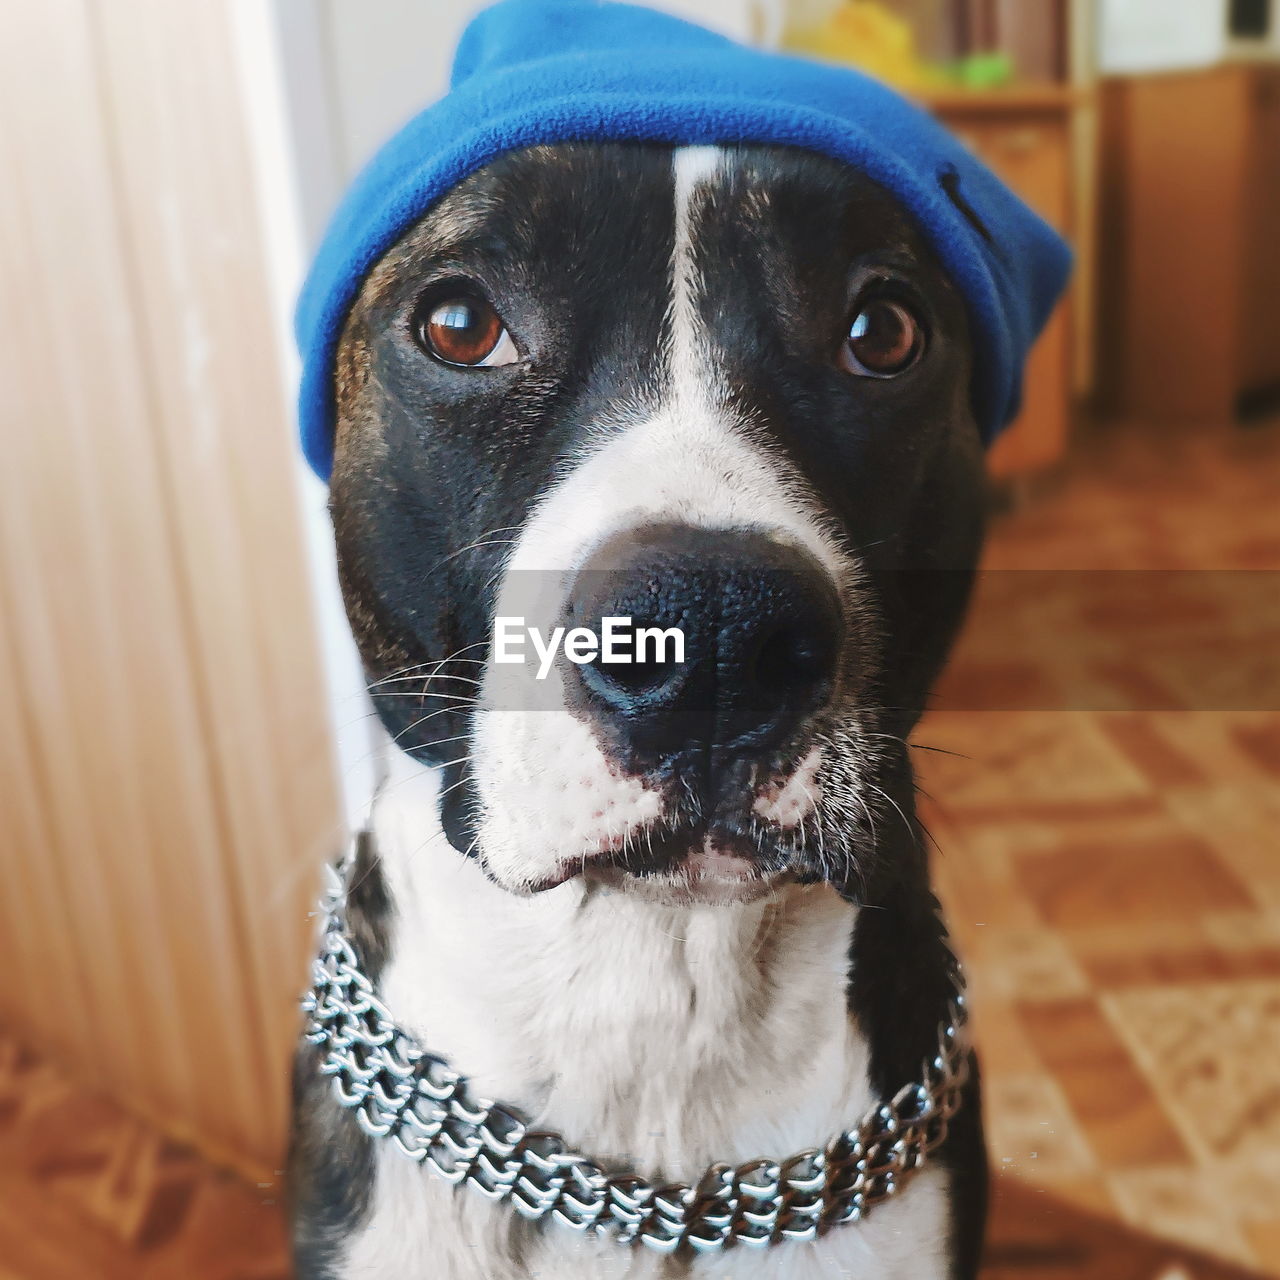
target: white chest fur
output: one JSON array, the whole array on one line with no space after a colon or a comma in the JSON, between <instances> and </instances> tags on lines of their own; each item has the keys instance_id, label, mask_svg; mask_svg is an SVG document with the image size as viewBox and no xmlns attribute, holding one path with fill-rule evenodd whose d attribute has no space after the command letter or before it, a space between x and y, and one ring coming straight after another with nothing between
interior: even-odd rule
<instances>
[{"instance_id":1,"label":"white chest fur","mask_svg":"<svg viewBox=\"0 0 1280 1280\"><path fill-rule=\"evenodd\" d=\"M508 895L449 847L438 827L435 776L402 758L374 813L375 832L394 912L382 994L400 1022L471 1077L478 1092L513 1104L597 1158L623 1161L644 1175L694 1182L709 1163L788 1154L819 1143L861 1116L870 1105L866 1045L846 1014L846 990L854 910L826 886L790 887L769 901L732 906L659 907L622 893L587 892L577 880L530 899ZM368 1220L347 1246L340 1274L347 1280L430 1276L435 1280L585 1280L678 1276L934 1280L944 1274L946 1219L945 1173L932 1169L860 1225L843 1228L810 1245L783 1243L761 1254L742 1249L683 1265L606 1242L586 1242L558 1227L530 1228L509 1209L446 1185L386 1147L378 1155Z\"/></svg>"}]
</instances>

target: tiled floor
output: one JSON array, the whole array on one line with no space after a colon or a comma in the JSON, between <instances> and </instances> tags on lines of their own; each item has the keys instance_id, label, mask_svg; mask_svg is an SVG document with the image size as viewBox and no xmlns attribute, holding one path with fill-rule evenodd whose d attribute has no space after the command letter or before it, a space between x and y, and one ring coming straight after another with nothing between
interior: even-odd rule
<instances>
[{"instance_id":1,"label":"tiled floor","mask_svg":"<svg viewBox=\"0 0 1280 1280\"><path fill-rule=\"evenodd\" d=\"M1082 449L1059 487L997 525L976 616L918 742L959 754L918 751L929 825L939 845L938 872L973 974L978 1024L990 1086L990 1135L997 1169L1059 1240L1078 1228L1069 1205L1148 1237L1150 1270L1086 1267L1061 1274L1156 1276L1163 1264L1156 1241L1180 1244L1264 1274L1280 1276L1280 636L1280 423L1247 431L1192 434L1128 430ZM1184 1260L1167 1275L1212 1275L1208 1262Z\"/></svg>"},{"instance_id":2,"label":"tiled floor","mask_svg":"<svg viewBox=\"0 0 1280 1280\"><path fill-rule=\"evenodd\" d=\"M1211 1280L1280 1274L1280 687L1280 577L1226 575L1225 569L1280 570L1280 422L1258 430L1173 435L1129 428L1098 437L1054 488L996 524L979 606L934 711L920 729L918 757L942 886L971 970L989 1100L989 1134L999 1178L987 1276L992 1280ZM56 1073L11 1048L0 1048L0 1280L282 1280L287 1274L276 1187L248 1187L213 1171L110 1106L83 1097Z\"/></svg>"},{"instance_id":3,"label":"tiled floor","mask_svg":"<svg viewBox=\"0 0 1280 1280\"><path fill-rule=\"evenodd\" d=\"M60 1073L7 1042L0 1041L0 1280L287 1280L290 1274L277 1189L252 1187L204 1164L190 1150L174 1145L111 1103L87 1095Z\"/></svg>"}]
</instances>

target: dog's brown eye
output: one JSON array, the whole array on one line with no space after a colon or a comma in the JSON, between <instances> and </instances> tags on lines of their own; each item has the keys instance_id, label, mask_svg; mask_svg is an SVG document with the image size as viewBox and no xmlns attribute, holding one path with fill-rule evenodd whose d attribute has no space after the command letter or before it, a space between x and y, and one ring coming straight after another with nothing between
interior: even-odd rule
<instances>
[{"instance_id":1,"label":"dog's brown eye","mask_svg":"<svg viewBox=\"0 0 1280 1280\"><path fill-rule=\"evenodd\" d=\"M431 302L421 310L415 326L417 340L429 354L450 365L491 367L513 363L518 357L515 347L499 315L490 303L480 297L460 295Z\"/></svg>"},{"instance_id":2,"label":"dog's brown eye","mask_svg":"<svg viewBox=\"0 0 1280 1280\"><path fill-rule=\"evenodd\" d=\"M865 301L857 310L841 352L841 362L848 371L861 376L890 377L902 372L915 362L923 347L923 330L918 320L905 305L892 299L882 298Z\"/></svg>"}]
</instances>

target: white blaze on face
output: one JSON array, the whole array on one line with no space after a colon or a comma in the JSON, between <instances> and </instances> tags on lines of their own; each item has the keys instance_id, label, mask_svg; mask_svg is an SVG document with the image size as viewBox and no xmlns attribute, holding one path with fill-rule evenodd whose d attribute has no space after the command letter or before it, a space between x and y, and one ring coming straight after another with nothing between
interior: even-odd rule
<instances>
[{"instance_id":1,"label":"white blaze on face","mask_svg":"<svg viewBox=\"0 0 1280 1280\"><path fill-rule=\"evenodd\" d=\"M596 546L627 531L657 524L758 531L809 552L847 593L851 569L798 476L779 458L754 443L752 425L728 409L723 374L710 354L698 309L703 286L696 251L706 192L724 177L730 159L716 147L677 148L673 157L675 212L665 384L661 404L649 417L628 426L600 423L579 457L533 511L506 565L494 616L522 616L545 631L554 625L575 572ZM558 663L534 693L519 697L509 674L517 669L531 683L537 667L486 669L482 711L476 715L472 760L482 808L478 843L491 873L512 888L541 883L600 851L638 837L661 813L662 799L642 782L612 769L593 731L565 709ZM791 793L757 816L793 826L807 810ZM540 617L528 616L532 582L538 585Z\"/></svg>"}]
</instances>

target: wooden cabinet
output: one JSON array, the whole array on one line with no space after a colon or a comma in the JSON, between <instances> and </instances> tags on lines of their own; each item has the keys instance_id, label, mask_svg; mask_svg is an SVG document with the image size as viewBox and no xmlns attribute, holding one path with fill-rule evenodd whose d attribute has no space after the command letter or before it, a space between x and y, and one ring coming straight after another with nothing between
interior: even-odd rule
<instances>
[{"instance_id":1,"label":"wooden cabinet","mask_svg":"<svg viewBox=\"0 0 1280 1280\"><path fill-rule=\"evenodd\" d=\"M1069 90L1053 87L974 94L961 92L937 96L928 102L939 118L1025 201L1064 234L1071 235L1073 220L1072 161L1071 132L1073 97ZM1026 370L1023 405L1018 418L992 447L989 467L995 476L1007 477L1040 471L1060 458L1066 447L1072 404L1072 327L1069 299L1060 304L1032 352Z\"/></svg>"},{"instance_id":2,"label":"wooden cabinet","mask_svg":"<svg viewBox=\"0 0 1280 1280\"><path fill-rule=\"evenodd\" d=\"M1255 70L1247 76L1246 159L1244 175L1242 259L1240 267L1240 390L1246 395L1280 389L1280 66Z\"/></svg>"},{"instance_id":3,"label":"wooden cabinet","mask_svg":"<svg viewBox=\"0 0 1280 1280\"><path fill-rule=\"evenodd\" d=\"M1226 421L1252 396L1280 387L1280 66L1244 63L1191 72L1109 80L1102 89L1103 191L1098 363L1103 401L1114 412L1142 418Z\"/></svg>"}]
</instances>

